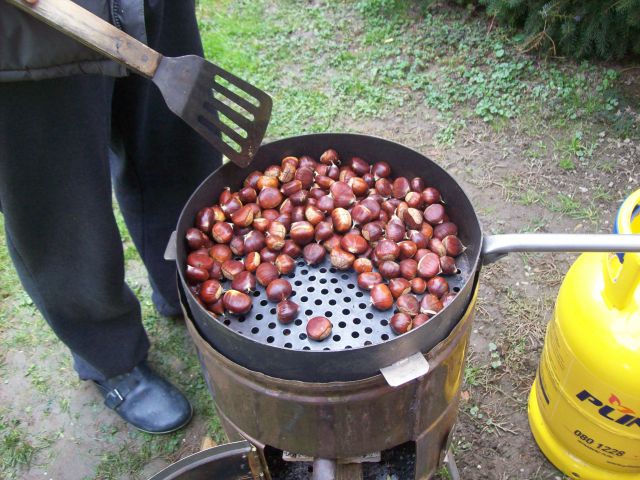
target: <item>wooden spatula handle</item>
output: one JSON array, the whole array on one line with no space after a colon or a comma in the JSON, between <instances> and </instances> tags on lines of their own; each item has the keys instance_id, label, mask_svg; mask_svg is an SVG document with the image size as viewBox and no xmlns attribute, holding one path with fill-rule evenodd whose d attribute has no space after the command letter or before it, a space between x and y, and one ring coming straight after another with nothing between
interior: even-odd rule
<instances>
[{"instance_id":1,"label":"wooden spatula handle","mask_svg":"<svg viewBox=\"0 0 640 480\"><path fill-rule=\"evenodd\" d=\"M79 6L70 0L38 0L36 4L32 5L23 0L6 0L11 4L30 14L68 36L109 57L142 75L150 78L154 75L162 56L157 52L85 9Z\"/></svg>"}]
</instances>

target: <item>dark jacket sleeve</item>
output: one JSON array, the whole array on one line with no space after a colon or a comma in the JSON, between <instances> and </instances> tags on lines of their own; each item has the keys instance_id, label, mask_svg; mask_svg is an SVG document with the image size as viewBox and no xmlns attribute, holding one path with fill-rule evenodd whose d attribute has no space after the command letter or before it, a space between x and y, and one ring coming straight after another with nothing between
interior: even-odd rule
<instances>
[{"instance_id":1,"label":"dark jacket sleeve","mask_svg":"<svg viewBox=\"0 0 640 480\"><path fill-rule=\"evenodd\" d=\"M112 76L126 76L126 69L114 62L5 2L0 0L0 81L37 80L79 74L102 74ZM143 0L73 0L78 4L136 37L142 41L146 41Z\"/></svg>"}]
</instances>

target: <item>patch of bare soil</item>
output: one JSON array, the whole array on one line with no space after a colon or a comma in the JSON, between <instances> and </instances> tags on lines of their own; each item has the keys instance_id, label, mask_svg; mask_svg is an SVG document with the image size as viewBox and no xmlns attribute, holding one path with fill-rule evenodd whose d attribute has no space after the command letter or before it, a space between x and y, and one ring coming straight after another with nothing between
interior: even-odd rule
<instances>
[{"instance_id":1,"label":"patch of bare soil","mask_svg":"<svg viewBox=\"0 0 640 480\"><path fill-rule=\"evenodd\" d=\"M553 132L535 137L515 126L496 133L481 121L471 124L453 148L439 148L433 140L439 126L434 123L435 113L423 107L400 116L346 126L352 130L388 138L420 151L448 170L465 189L476 209L486 233L517 233L525 231L584 233L610 232L620 200L640 186L640 147L632 141L610 138L606 131L600 134L590 165L580 166L573 172L566 172L558 167L557 142L548 141ZM540 452L530 432L527 416L527 398L536 372L547 326L562 277L577 255L556 253L552 254L513 254L481 269L479 301L467 363L462 405L452 448L463 479L559 479L564 477ZM569 195L578 205L577 211L558 211L557 193ZM495 345L500 365L493 369L490 343ZM548 201L527 201L536 192ZM586 207L596 208L595 216L578 210ZM592 165L610 165L616 168L594 169ZM533 145L546 145L531 156ZM600 198L594 199L594 192L600 192Z\"/></svg>"}]
</instances>

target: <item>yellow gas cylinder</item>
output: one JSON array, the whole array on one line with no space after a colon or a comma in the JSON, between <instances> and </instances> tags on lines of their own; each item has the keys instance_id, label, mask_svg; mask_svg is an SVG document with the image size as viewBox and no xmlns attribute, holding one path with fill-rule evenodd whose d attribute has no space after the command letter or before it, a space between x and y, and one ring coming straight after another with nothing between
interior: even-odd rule
<instances>
[{"instance_id":1,"label":"yellow gas cylinder","mask_svg":"<svg viewBox=\"0 0 640 480\"><path fill-rule=\"evenodd\" d=\"M549 324L537 374L529 398L528 410L530 426L535 440L548 459L570 478L585 480L640 480L640 253L628 253L623 256L605 253L586 253L579 256L568 272L559 291L554 315ZM617 229L618 233L640 233L640 189L624 202L618 214Z\"/></svg>"}]
</instances>

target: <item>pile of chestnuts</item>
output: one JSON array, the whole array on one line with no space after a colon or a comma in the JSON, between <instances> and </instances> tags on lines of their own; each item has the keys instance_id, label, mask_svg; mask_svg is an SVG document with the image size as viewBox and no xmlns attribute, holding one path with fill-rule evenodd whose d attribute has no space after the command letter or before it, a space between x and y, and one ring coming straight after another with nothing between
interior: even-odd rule
<instances>
[{"instance_id":1,"label":"pile of chestnuts","mask_svg":"<svg viewBox=\"0 0 640 480\"><path fill-rule=\"evenodd\" d=\"M396 309L389 323L396 335L404 333L423 324L450 303L454 297L445 276L458 274L455 259L465 248L457 236L458 228L448 217L439 190L426 186L422 178L391 177L391 166L381 160L371 165L361 158L353 157L343 163L335 150L329 149L323 153L318 161L308 156L283 158L280 165L269 166L264 172L254 171L248 175L239 191L223 190L215 205L201 209L196 216L195 225L186 232L186 241L189 248L185 276L196 299L216 317L225 313L239 315L248 313L252 306L251 293L258 283L265 287L268 300L277 304L277 317L280 323L287 324L295 320L300 307L291 300L292 285L283 277L294 272L297 258L302 256L308 265L318 265L328 256L333 267L340 270L354 269L358 274L358 287L369 292L373 306L382 311ZM332 325L329 319L319 316L308 320L306 328L309 339L320 341L331 335ZM231 283L227 289L222 286L226 279Z\"/></svg>"}]
</instances>

